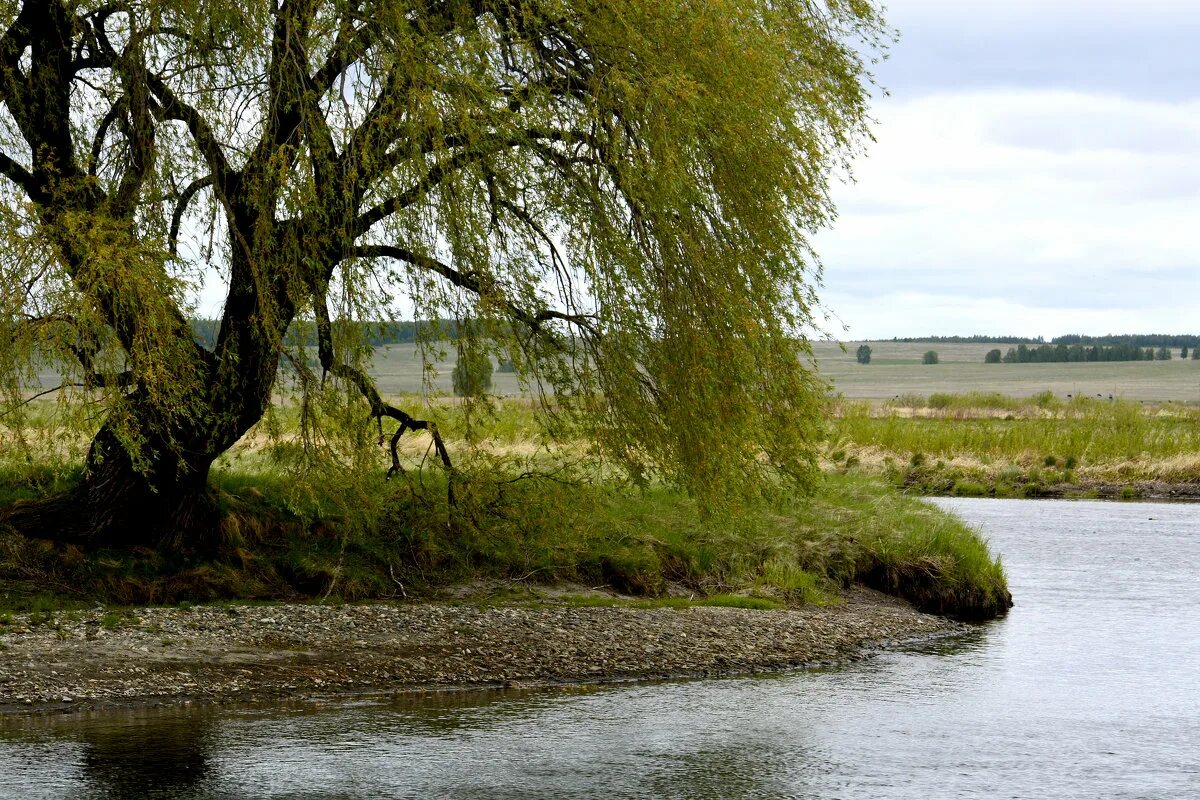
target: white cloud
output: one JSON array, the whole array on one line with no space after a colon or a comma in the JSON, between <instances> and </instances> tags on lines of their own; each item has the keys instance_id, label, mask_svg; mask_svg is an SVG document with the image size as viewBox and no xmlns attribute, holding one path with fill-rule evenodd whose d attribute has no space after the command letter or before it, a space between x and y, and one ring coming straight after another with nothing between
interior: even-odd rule
<instances>
[{"instance_id":1,"label":"white cloud","mask_svg":"<svg viewBox=\"0 0 1200 800\"><path fill-rule=\"evenodd\" d=\"M1200 102L1170 103L1085 93L1029 89L944 92L907 101L884 101L879 109L878 142L856 166L857 182L836 191L842 213L833 231L822 234L816 243L826 265L826 300L859 336L917 335L936 326L941 333L975 332L970 322L985 313L1010 322L990 330L1050 335L1088 328L1088 332L1161 329L1168 318L1185 331L1200 313ZM910 316L884 314L879 304L902 302ZM960 318L964 326L947 332L945 320ZM954 308L973 308L972 315L956 315Z\"/></svg>"}]
</instances>

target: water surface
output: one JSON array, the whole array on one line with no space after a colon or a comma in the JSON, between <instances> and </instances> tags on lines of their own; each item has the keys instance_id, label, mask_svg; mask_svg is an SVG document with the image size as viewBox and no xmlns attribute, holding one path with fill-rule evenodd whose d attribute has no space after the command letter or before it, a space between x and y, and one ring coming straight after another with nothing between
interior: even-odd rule
<instances>
[{"instance_id":1,"label":"water surface","mask_svg":"<svg viewBox=\"0 0 1200 800\"><path fill-rule=\"evenodd\" d=\"M968 636L834 670L752 678L684 682L524 694L465 694L318 709L307 707L96 715L0 722L0 797L80 797L414 797L921 798L1200 798L1200 505L947 499L938 502L981 528L1004 559L1017 605L1006 619L979 627Z\"/></svg>"}]
</instances>

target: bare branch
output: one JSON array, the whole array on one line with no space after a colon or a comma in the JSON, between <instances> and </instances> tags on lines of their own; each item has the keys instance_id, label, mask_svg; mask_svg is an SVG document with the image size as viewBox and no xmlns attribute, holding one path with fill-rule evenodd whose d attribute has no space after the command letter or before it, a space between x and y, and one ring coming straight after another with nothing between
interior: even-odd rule
<instances>
[{"instance_id":1,"label":"bare branch","mask_svg":"<svg viewBox=\"0 0 1200 800\"><path fill-rule=\"evenodd\" d=\"M311 84L320 90L328 90L346 69L365 54L375 42L375 34L374 27L369 21L358 28L353 27L352 20L347 19L339 30L334 43L323 65L311 78Z\"/></svg>"},{"instance_id":2,"label":"bare branch","mask_svg":"<svg viewBox=\"0 0 1200 800\"><path fill-rule=\"evenodd\" d=\"M115 123L124 109L126 99L123 95L112 105L99 124L93 140L88 169L89 174L93 176L97 174L102 153L104 140L106 139L109 128Z\"/></svg>"},{"instance_id":3,"label":"bare branch","mask_svg":"<svg viewBox=\"0 0 1200 800\"><path fill-rule=\"evenodd\" d=\"M19 186L32 198L40 197L42 193L40 184L28 170L3 152L0 152L0 173L11 180Z\"/></svg>"},{"instance_id":4,"label":"bare branch","mask_svg":"<svg viewBox=\"0 0 1200 800\"><path fill-rule=\"evenodd\" d=\"M323 372L345 380L355 386L367 401L371 410L371 417L378 422L380 430L379 444L383 443L382 421L384 417L396 420L400 425L389 440L391 464L387 474L388 479L403 471L399 461L398 444L405 431L427 430L432 438L435 449L448 475L448 499L451 505L455 504L452 461L436 424L431 421L417 419L383 400L371 378L363 371L337 360L335 355L329 313L322 286L315 291L314 302L317 316L318 352Z\"/></svg>"}]
</instances>

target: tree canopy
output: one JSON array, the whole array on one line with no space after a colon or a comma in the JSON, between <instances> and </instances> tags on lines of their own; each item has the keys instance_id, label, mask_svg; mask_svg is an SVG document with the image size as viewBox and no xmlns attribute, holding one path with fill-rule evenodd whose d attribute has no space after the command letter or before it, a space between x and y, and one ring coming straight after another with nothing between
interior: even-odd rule
<instances>
[{"instance_id":1,"label":"tree canopy","mask_svg":"<svg viewBox=\"0 0 1200 800\"><path fill-rule=\"evenodd\" d=\"M804 483L813 469L812 440L825 386L804 360L821 270L808 238L835 215L828 187L868 136L869 68L890 34L868 0L695 2L687 0L342 0L135 2L23 0L3 4L0 44L0 326L0 377L10 410L27 401L35 373L50 361L64 377L63 392L99 421L82 484L68 502L81 527L27 513L11 523L95 541L154 541L202 508L210 466L264 416L285 363L305 396L343 389L399 435L431 426L378 395L341 320L381 320L406 303L419 318L461 320L472 350L508 354L525 380L597 443L600 453L639 475L655 475L713 499L753 489L767 472ZM227 292L214 345L201 346L190 323L199 285L215 274ZM305 351L297 327L316 332L316 362ZM159 528L133 522L149 514L164 520Z\"/></svg>"}]
</instances>

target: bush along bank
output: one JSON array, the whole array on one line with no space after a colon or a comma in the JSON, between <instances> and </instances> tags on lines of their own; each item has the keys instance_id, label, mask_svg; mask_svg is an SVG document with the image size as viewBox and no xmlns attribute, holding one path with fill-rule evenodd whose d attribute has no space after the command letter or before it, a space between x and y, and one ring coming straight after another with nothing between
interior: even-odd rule
<instances>
[{"instance_id":1,"label":"bush along bank","mask_svg":"<svg viewBox=\"0 0 1200 800\"><path fill-rule=\"evenodd\" d=\"M882 479L860 475L829 475L811 496L763 499L718 516L701 511L690 499L662 487L635 491L562 476L458 477L453 508L433 474L424 483L380 480L358 493L334 493L328 485L302 501L286 479L259 474L224 473L217 481L221 510L214 550L203 553L136 551L89 552L77 547L26 539L0 528L0 605L19 610L40 603L176 604L222 600L296 600L437 599L453 587L480 581L499 581L514 585L577 583L644 598L732 598L720 602L762 607L833 603L855 581L908 600L923 610L962 619L981 620L1004 614L1012 604L1002 567L978 535L954 517L899 492ZM9 496L36 492L34 484L9 477Z\"/></svg>"}]
</instances>

